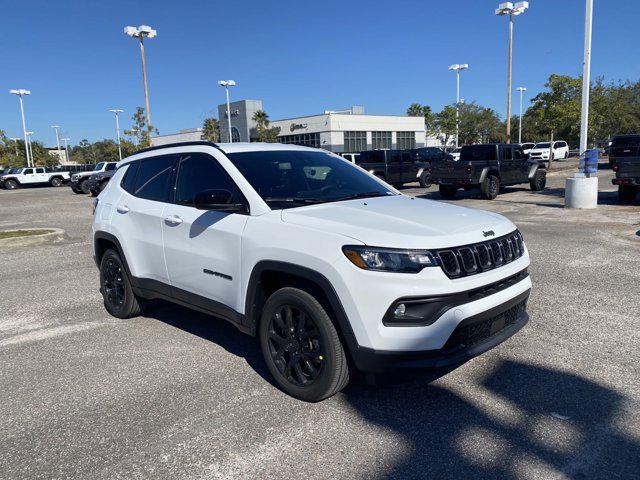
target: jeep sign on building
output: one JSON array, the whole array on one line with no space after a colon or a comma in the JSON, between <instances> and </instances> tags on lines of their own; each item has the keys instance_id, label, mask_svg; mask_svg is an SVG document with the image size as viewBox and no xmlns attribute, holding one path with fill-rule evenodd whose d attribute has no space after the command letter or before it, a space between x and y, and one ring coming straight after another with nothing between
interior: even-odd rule
<instances>
[{"instance_id":1,"label":"jeep sign on building","mask_svg":"<svg viewBox=\"0 0 640 480\"><path fill-rule=\"evenodd\" d=\"M252 118L255 112L262 109L262 100L242 100L230 103L231 127L234 142L248 142L257 140L256 123ZM220 128L220 134L221 142L229 142L228 128L227 105L225 104L218 105L218 116Z\"/></svg>"}]
</instances>

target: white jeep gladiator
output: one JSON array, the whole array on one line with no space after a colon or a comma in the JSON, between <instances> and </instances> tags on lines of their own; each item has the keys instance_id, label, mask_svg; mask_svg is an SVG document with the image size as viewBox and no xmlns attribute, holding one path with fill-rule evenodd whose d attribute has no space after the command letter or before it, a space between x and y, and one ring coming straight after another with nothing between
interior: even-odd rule
<instances>
[{"instance_id":1,"label":"white jeep gladiator","mask_svg":"<svg viewBox=\"0 0 640 480\"><path fill-rule=\"evenodd\" d=\"M17 168L14 173L7 174L0 177L0 184L3 188L11 190L30 185L49 185L55 187L61 186L64 182L68 181L70 177L68 172L50 172L44 167Z\"/></svg>"}]
</instances>

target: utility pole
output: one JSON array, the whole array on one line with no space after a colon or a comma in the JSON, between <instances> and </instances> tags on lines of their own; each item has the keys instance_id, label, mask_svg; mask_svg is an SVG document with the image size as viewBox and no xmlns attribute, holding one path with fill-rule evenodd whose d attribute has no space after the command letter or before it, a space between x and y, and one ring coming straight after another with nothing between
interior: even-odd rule
<instances>
[{"instance_id":1,"label":"utility pole","mask_svg":"<svg viewBox=\"0 0 640 480\"><path fill-rule=\"evenodd\" d=\"M149 136L150 136L152 124L151 121L149 97L147 81L146 66L145 52L143 39L144 37L153 38L157 35L157 31L146 25L140 25L138 28L129 26L124 28L124 33L132 37L138 38L141 56L143 84L144 88L147 127L149 131Z\"/></svg>"},{"instance_id":2,"label":"utility pole","mask_svg":"<svg viewBox=\"0 0 640 480\"><path fill-rule=\"evenodd\" d=\"M593 3L593 0L586 0L585 30L584 53L583 78L582 81L582 94L580 142L580 155L582 156L587 149L588 139L588 123L589 109L590 87L590 75L591 53Z\"/></svg>"},{"instance_id":3,"label":"utility pole","mask_svg":"<svg viewBox=\"0 0 640 480\"><path fill-rule=\"evenodd\" d=\"M522 144L522 127L523 105L523 92L527 90L526 87L518 87L516 90L520 92L520 104L519 125L519 134L518 139L519 137L518 143Z\"/></svg>"},{"instance_id":4,"label":"utility pole","mask_svg":"<svg viewBox=\"0 0 640 480\"><path fill-rule=\"evenodd\" d=\"M27 167L31 167L31 159L29 151L29 144L26 126L25 116L23 102L23 96L32 94L29 90L21 89L12 89L9 93L17 95L19 99L22 121L23 131L25 143L25 149L26 155Z\"/></svg>"},{"instance_id":5,"label":"utility pole","mask_svg":"<svg viewBox=\"0 0 640 480\"><path fill-rule=\"evenodd\" d=\"M119 113L123 113L123 110L119 109L110 109L109 111L115 114L116 127L117 139L118 146L119 160L122 160L121 139L120 137L119 118Z\"/></svg>"},{"instance_id":6,"label":"utility pole","mask_svg":"<svg viewBox=\"0 0 640 480\"><path fill-rule=\"evenodd\" d=\"M224 87L226 91L227 115L228 125L228 129L229 143L233 143L231 124L230 102L229 91L229 87L237 85L234 80L221 80L217 82L219 85Z\"/></svg>"},{"instance_id":7,"label":"utility pole","mask_svg":"<svg viewBox=\"0 0 640 480\"><path fill-rule=\"evenodd\" d=\"M56 135L57 149L59 161L62 159L61 152L60 142L59 131L60 126L58 125L52 125L51 128L53 128L55 131Z\"/></svg>"},{"instance_id":8,"label":"utility pole","mask_svg":"<svg viewBox=\"0 0 640 480\"><path fill-rule=\"evenodd\" d=\"M455 147L458 148L459 144L459 120L460 98L460 71L468 68L470 66L467 64L455 64L450 66L449 65L449 70L452 70L456 72L456 126Z\"/></svg>"}]
</instances>

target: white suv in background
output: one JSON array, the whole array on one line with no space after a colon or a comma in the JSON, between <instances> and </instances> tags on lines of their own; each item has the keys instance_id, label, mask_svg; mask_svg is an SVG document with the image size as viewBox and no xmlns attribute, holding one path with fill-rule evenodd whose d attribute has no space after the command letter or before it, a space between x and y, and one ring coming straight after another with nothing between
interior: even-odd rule
<instances>
[{"instance_id":1,"label":"white suv in background","mask_svg":"<svg viewBox=\"0 0 640 480\"><path fill-rule=\"evenodd\" d=\"M529 152L529 156L531 159L542 160L550 160L550 142L542 142L536 144ZM555 141L553 144L553 160L564 159L568 158L569 154L569 149L568 144L564 141Z\"/></svg>"},{"instance_id":2,"label":"white suv in background","mask_svg":"<svg viewBox=\"0 0 640 480\"><path fill-rule=\"evenodd\" d=\"M258 337L267 367L283 391L303 400L320 401L345 387L354 368L372 373L401 368L412 370L455 367L495 346L516 333L528 320L526 305L530 293L529 256L520 233L510 221L497 214L406 196L344 159L323 150L292 145L249 143L219 144L194 142L149 148L123 160L105 189L96 200L93 227L95 260L100 270L100 287L107 311L119 318L139 316L147 299L162 298L223 318L242 331Z\"/></svg>"}]
</instances>

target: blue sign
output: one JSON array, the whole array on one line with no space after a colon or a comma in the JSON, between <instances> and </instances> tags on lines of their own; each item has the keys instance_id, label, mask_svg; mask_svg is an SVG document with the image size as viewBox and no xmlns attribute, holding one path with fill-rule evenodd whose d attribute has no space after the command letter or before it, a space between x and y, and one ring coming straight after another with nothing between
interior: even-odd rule
<instances>
[{"instance_id":1,"label":"blue sign","mask_svg":"<svg viewBox=\"0 0 640 480\"><path fill-rule=\"evenodd\" d=\"M598 167L599 151L596 149L590 149L585 151L583 156L581 157L579 165L579 172L587 174L596 174L598 171Z\"/></svg>"}]
</instances>

